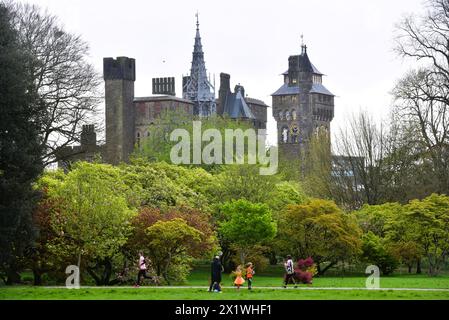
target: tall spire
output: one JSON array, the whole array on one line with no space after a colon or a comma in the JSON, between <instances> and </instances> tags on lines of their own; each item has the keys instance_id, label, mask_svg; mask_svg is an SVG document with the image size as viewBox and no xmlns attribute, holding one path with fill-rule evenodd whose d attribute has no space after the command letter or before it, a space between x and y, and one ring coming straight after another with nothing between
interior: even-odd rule
<instances>
[{"instance_id":1,"label":"tall spire","mask_svg":"<svg viewBox=\"0 0 449 320\"><path fill-rule=\"evenodd\" d=\"M199 15L197 11L196 16L196 33L195 40L193 56L194 54L194 61L195 59L195 55L200 56L201 56L202 59L204 59L204 56L202 46L200 33L199 26Z\"/></svg>"},{"instance_id":2,"label":"tall spire","mask_svg":"<svg viewBox=\"0 0 449 320\"><path fill-rule=\"evenodd\" d=\"M307 52L307 45L305 45L304 40L304 36L305 35L301 34L301 55L305 55Z\"/></svg>"},{"instance_id":3,"label":"tall spire","mask_svg":"<svg viewBox=\"0 0 449 320\"><path fill-rule=\"evenodd\" d=\"M207 78L207 72L204 59L204 54L202 46L199 25L199 16L197 11L196 16L196 34L195 38L193 56L190 75L183 90L183 95L185 99L188 99L194 102L194 115L208 116L216 112L215 94L214 87Z\"/></svg>"},{"instance_id":4,"label":"tall spire","mask_svg":"<svg viewBox=\"0 0 449 320\"><path fill-rule=\"evenodd\" d=\"M197 22L196 21L197 31L199 31L199 14L197 10L196 16Z\"/></svg>"}]
</instances>

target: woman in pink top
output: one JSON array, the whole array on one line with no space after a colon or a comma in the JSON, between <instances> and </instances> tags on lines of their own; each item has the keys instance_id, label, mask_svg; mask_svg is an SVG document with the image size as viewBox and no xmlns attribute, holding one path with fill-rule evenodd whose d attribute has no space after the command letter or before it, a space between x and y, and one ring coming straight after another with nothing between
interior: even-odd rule
<instances>
[{"instance_id":1,"label":"woman in pink top","mask_svg":"<svg viewBox=\"0 0 449 320\"><path fill-rule=\"evenodd\" d=\"M139 264L138 269L139 269L138 273L137 280L135 287L139 287L140 285L141 278L143 277L146 279L152 279L152 277L147 275L146 273L147 269L145 257L144 257L142 252L139 252Z\"/></svg>"}]
</instances>

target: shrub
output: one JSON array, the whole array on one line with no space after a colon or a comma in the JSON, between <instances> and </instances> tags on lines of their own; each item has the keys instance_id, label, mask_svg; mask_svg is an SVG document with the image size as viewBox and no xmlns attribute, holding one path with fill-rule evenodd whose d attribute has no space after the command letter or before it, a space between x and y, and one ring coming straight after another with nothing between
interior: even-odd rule
<instances>
[{"instance_id":1,"label":"shrub","mask_svg":"<svg viewBox=\"0 0 449 320\"><path fill-rule=\"evenodd\" d=\"M306 258L308 259L300 259L297 263L297 268L295 268L295 277L297 282L310 285L313 283L313 277L318 273L317 270L316 266L313 259L310 257Z\"/></svg>"}]
</instances>

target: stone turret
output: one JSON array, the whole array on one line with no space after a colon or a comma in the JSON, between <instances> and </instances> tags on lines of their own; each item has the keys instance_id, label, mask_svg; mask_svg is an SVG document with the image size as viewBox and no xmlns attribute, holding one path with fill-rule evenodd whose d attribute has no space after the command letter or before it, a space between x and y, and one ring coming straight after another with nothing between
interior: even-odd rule
<instances>
[{"instance_id":1,"label":"stone turret","mask_svg":"<svg viewBox=\"0 0 449 320\"><path fill-rule=\"evenodd\" d=\"M113 164L117 164L121 162L127 162L134 149L135 139L135 110L133 102L134 98L135 66L135 60L127 57L118 57L117 59L109 58L104 58L103 67L105 84L106 124L106 162Z\"/></svg>"}]
</instances>

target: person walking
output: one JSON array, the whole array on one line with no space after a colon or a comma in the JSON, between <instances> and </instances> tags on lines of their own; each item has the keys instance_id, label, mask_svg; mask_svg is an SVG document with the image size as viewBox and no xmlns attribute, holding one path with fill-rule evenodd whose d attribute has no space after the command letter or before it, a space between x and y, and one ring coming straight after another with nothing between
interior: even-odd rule
<instances>
[{"instance_id":1,"label":"person walking","mask_svg":"<svg viewBox=\"0 0 449 320\"><path fill-rule=\"evenodd\" d=\"M220 284L222 280L222 276L223 268L222 264L220 262L220 258L219 256L215 256L211 264L211 283L208 291L210 292L214 291L215 292L222 292L221 289Z\"/></svg>"},{"instance_id":2,"label":"person walking","mask_svg":"<svg viewBox=\"0 0 449 320\"><path fill-rule=\"evenodd\" d=\"M253 277L255 273L253 264L250 261L246 266L246 277L245 275L247 282L248 280L248 290L252 290L252 283Z\"/></svg>"},{"instance_id":3,"label":"person walking","mask_svg":"<svg viewBox=\"0 0 449 320\"><path fill-rule=\"evenodd\" d=\"M237 290L239 290L242 285L243 285L245 281L242 276L243 271L242 270L242 266L239 265L234 273L236 277L234 283L235 286L237 286Z\"/></svg>"},{"instance_id":4,"label":"person walking","mask_svg":"<svg viewBox=\"0 0 449 320\"><path fill-rule=\"evenodd\" d=\"M295 279L295 275L294 264L291 255L289 255L287 256L287 260L284 264L285 272L286 270L285 277L284 288L287 288L287 285L292 281L295 286L296 289L297 287L297 285Z\"/></svg>"},{"instance_id":5,"label":"person walking","mask_svg":"<svg viewBox=\"0 0 449 320\"><path fill-rule=\"evenodd\" d=\"M153 279L153 277L147 275L147 263L145 258L143 254L143 252L139 252L139 259L138 270L139 268L137 279L135 286L136 287L140 287L141 279L142 277L146 279Z\"/></svg>"}]
</instances>

